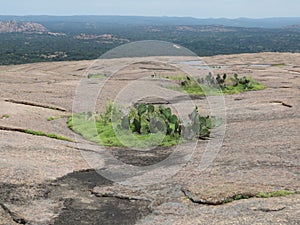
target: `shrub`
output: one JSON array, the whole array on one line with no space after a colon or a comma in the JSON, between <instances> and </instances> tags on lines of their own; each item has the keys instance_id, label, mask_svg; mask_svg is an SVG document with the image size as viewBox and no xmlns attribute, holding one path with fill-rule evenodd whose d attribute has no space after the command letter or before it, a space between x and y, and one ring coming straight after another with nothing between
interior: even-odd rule
<instances>
[{"instance_id":1,"label":"shrub","mask_svg":"<svg viewBox=\"0 0 300 225\"><path fill-rule=\"evenodd\" d=\"M222 74L224 75L217 74L217 76L213 76L210 72L206 77L198 78L196 80L189 76L179 75L181 76L159 76L173 81L179 84L179 87L169 87L172 89L178 91L182 91L190 95L204 96L209 95L234 94L247 91L252 91L265 89L265 87L251 78L245 76L239 79L238 74L234 74L230 79L231 82L228 81L228 77L226 73Z\"/></svg>"},{"instance_id":2,"label":"shrub","mask_svg":"<svg viewBox=\"0 0 300 225\"><path fill-rule=\"evenodd\" d=\"M225 88L226 86L225 82L227 78L227 74L225 72L221 78L221 75L219 74L218 73L216 77L213 76L211 72L209 72L209 74L204 78L199 78L198 81L200 84L204 84L210 87L215 88Z\"/></svg>"},{"instance_id":3,"label":"shrub","mask_svg":"<svg viewBox=\"0 0 300 225\"><path fill-rule=\"evenodd\" d=\"M110 102L107 106L106 111L102 114L88 112L88 113L75 114L69 117L68 124L71 129L90 140L106 146L123 146L123 145L118 137L124 137L131 147L146 147L159 145L164 146L169 146L177 144L180 140L185 141L199 138L201 139L210 137L210 130L217 126L221 125L222 120L214 117L200 115L197 108L189 115L190 121L188 124L183 124L175 114L173 114L171 109L172 108L149 104L140 104L133 106L125 113L126 110ZM140 142L144 140L144 144Z\"/></svg>"}]
</instances>

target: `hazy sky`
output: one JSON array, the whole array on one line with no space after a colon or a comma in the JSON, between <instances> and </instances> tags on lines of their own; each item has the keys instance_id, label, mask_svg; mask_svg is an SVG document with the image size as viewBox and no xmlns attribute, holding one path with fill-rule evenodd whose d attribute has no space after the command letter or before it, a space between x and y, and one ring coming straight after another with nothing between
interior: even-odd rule
<instances>
[{"instance_id":1,"label":"hazy sky","mask_svg":"<svg viewBox=\"0 0 300 225\"><path fill-rule=\"evenodd\" d=\"M230 18L243 17L264 18L267 17L300 17L300 0L0 0L0 15L87 15L132 15L155 16L185 16L202 18L215 17L226 17Z\"/></svg>"}]
</instances>

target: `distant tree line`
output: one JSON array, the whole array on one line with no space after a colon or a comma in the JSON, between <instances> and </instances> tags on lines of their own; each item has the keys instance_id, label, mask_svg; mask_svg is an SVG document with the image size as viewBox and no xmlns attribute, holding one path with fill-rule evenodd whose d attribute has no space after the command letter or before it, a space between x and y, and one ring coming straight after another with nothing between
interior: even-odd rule
<instances>
[{"instance_id":1,"label":"distant tree line","mask_svg":"<svg viewBox=\"0 0 300 225\"><path fill-rule=\"evenodd\" d=\"M56 36L45 34L26 34L20 33L0 34L0 65L19 64L26 63L52 61L96 59L104 53L109 50L124 43L117 40L106 41L95 39L77 39L73 36L83 33L90 34L111 34L118 38L127 39L132 42L143 40L160 40L172 42L183 46L193 51L200 56L209 56L221 54L253 53L269 51L272 52L300 52L300 29L273 29L251 28L232 28L225 29L212 26L211 29L208 25L203 31L203 26L188 26L192 29L179 29L181 26L128 26L114 25L116 26L101 25L90 27L83 24L80 26L76 23L67 27L62 26L59 30L51 30L54 32L62 32L66 34L65 36ZM50 23L48 28L52 26Z\"/></svg>"}]
</instances>

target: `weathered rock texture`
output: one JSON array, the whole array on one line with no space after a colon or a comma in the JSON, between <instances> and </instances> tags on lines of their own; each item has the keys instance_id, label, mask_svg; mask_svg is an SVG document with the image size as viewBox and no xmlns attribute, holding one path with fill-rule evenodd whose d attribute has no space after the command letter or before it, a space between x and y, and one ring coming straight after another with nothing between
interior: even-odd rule
<instances>
[{"instance_id":1,"label":"weathered rock texture","mask_svg":"<svg viewBox=\"0 0 300 225\"><path fill-rule=\"evenodd\" d=\"M210 57L201 59L209 64L213 72L230 74L237 73L241 76L249 75L266 86L265 90L225 96L226 114L226 131L222 145L212 163L203 171L197 169L209 141L199 141L189 162L177 174L150 185L124 186L113 182L96 173L91 167L92 163L86 158L104 160L100 172L106 170L105 154L99 158L100 153L93 144L85 141L67 128L65 116L71 113L76 88L86 69L91 65L91 61L44 63L0 67L0 127L36 130L65 136L76 141L75 143L36 136L4 129L0 130L0 224L158 224L300 224L300 195L295 192L300 189L300 112L299 104L300 82L300 54L284 53L261 53ZM96 109L103 110L105 101L117 95L120 89L136 79L134 75L146 75L150 77L153 72L172 75L179 72L171 67L148 62L130 65L105 84L103 96L96 104ZM170 153L168 149L158 149L147 152L138 152L126 149L103 149L124 162L138 166L156 163L168 157ZM254 197L260 192L273 192L279 190L289 190L296 194L265 199ZM183 104L187 99L181 93L161 103ZM209 112L209 106L204 98L194 99L203 114ZM130 62L131 59L102 60L104 67L124 61ZM103 78L88 80L90 89L96 88L103 82ZM160 174L159 168L152 173L154 180L169 174ZM239 195L249 198L224 204L231 198L237 199ZM50 122L46 118L61 116ZM172 166L177 166L176 156ZM159 85L163 83L149 80ZM183 157L185 153L184 146L182 150ZM181 61L188 60L172 58Z\"/></svg>"}]
</instances>

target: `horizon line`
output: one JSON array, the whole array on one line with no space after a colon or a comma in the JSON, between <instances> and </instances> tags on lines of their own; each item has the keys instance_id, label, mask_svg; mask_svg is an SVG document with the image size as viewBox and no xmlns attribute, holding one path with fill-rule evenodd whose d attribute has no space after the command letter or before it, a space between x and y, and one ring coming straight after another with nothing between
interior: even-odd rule
<instances>
[{"instance_id":1,"label":"horizon line","mask_svg":"<svg viewBox=\"0 0 300 225\"><path fill-rule=\"evenodd\" d=\"M231 20L240 19L254 19L252 20L259 19L287 19L300 18L300 15L299 17L283 16L263 17L203 17L183 16L154 16L144 15L146 16L140 15L120 15L114 14L116 15L110 14L80 14L64 15L44 14L22 14L24 15L16 14L0 14L0 18L1 20L1 16L5 16L24 17L32 17L37 16L44 17L42 16L55 17L77 17L81 16L86 17L92 16L99 17L141 17L160 18L181 18L200 19L227 19Z\"/></svg>"}]
</instances>

